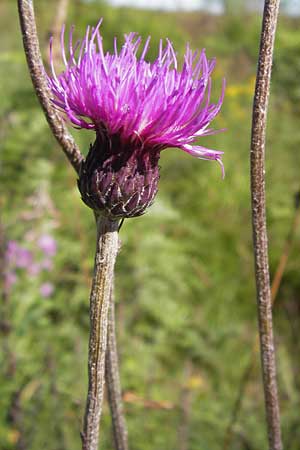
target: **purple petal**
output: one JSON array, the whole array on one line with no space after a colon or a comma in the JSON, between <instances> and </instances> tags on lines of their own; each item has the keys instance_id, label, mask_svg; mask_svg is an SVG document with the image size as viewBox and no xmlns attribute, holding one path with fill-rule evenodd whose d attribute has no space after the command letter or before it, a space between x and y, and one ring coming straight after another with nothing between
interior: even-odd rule
<instances>
[{"instance_id":1,"label":"purple petal","mask_svg":"<svg viewBox=\"0 0 300 450\"><path fill-rule=\"evenodd\" d=\"M167 38L165 47L160 40L157 60L151 63L146 61L150 38L142 45L141 37L133 33L126 35L124 44L119 52L115 38L114 43L114 52L111 54L103 50L102 37L99 30L102 21L101 19L95 29L88 28L82 41L73 46L73 27L69 33L68 52L65 51L64 27L61 34L61 49L65 70L57 76L54 69L52 49L52 40L50 44L50 60L52 76L48 76L49 86L52 92L54 105L59 109L64 111L71 123L76 127L99 131L104 129L110 135L118 134L123 144L141 145L149 151L171 147L177 147L198 158L221 161L221 152L206 150L196 145L191 149L197 138L203 136L216 133L209 125L219 112L223 102L226 82L223 80L220 98L216 103L211 102L212 75L215 65L215 59L208 60L204 49L200 52L193 52L187 45L182 72L177 69L177 57L171 42ZM141 57L136 56L141 46Z\"/></svg>"},{"instance_id":2,"label":"purple petal","mask_svg":"<svg viewBox=\"0 0 300 450\"><path fill-rule=\"evenodd\" d=\"M54 286L53 284L49 282L44 282L40 287L40 293L44 298L48 298L49 297L53 294L54 290Z\"/></svg>"},{"instance_id":3,"label":"purple petal","mask_svg":"<svg viewBox=\"0 0 300 450\"><path fill-rule=\"evenodd\" d=\"M55 255L57 251L57 246L56 241L51 235L45 234L40 237L38 241L38 245L45 255L46 256L51 257L55 256Z\"/></svg>"}]
</instances>

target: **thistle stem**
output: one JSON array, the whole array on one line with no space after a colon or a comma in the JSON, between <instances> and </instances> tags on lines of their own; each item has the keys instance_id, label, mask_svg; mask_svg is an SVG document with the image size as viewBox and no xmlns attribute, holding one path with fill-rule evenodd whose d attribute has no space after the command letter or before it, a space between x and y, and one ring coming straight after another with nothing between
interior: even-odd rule
<instances>
[{"instance_id":1,"label":"thistle stem","mask_svg":"<svg viewBox=\"0 0 300 450\"><path fill-rule=\"evenodd\" d=\"M83 450L98 450L99 432L99 427L104 393L105 377L105 362L107 342L108 317L110 302L110 297L113 281L114 266L118 250L118 221L113 221L104 217L97 218L97 239L95 259L94 272L90 297L90 331L88 365L88 391L82 437L82 446Z\"/></svg>"},{"instance_id":2,"label":"thistle stem","mask_svg":"<svg viewBox=\"0 0 300 450\"><path fill-rule=\"evenodd\" d=\"M52 104L48 86L45 73L43 66L40 49L37 32L33 4L33 0L18 0L18 7L21 30L22 30L23 43L28 67L33 85L38 98L53 135L57 140L69 161L78 174L82 162L84 158L70 133Z\"/></svg>"},{"instance_id":3,"label":"thistle stem","mask_svg":"<svg viewBox=\"0 0 300 450\"><path fill-rule=\"evenodd\" d=\"M264 9L258 65L254 98L252 124L251 149L251 182L253 239L255 262L255 274L257 295L258 317L262 370L269 443L269 450L282 450L278 393L276 376L275 352L273 335L272 310L268 254L268 244L266 220L265 183L265 147L266 125L274 44L279 6L279 0L266 0Z\"/></svg>"},{"instance_id":4,"label":"thistle stem","mask_svg":"<svg viewBox=\"0 0 300 450\"><path fill-rule=\"evenodd\" d=\"M114 289L112 288L110 299L110 304L108 324L108 346L106 356L106 378L108 393L109 403L111 411L113 434L114 441L116 450L128 450L128 434L123 409L122 397L119 370L117 346L115 320L115 312Z\"/></svg>"}]
</instances>

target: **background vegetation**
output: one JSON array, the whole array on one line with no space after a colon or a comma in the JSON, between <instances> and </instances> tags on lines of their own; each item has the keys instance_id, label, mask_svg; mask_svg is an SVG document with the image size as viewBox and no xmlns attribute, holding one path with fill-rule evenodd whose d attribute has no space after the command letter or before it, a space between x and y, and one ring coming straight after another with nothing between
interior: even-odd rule
<instances>
[{"instance_id":1,"label":"background vegetation","mask_svg":"<svg viewBox=\"0 0 300 450\"><path fill-rule=\"evenodd\" d=\"M117 266L117 315L124 397L131 450L219 450L223 448L225 432L237 394L241 376L248 363L256 332L256 307L252 259L249 184L249 147L251 108L261 18L254 14L216 17L200 13L167 13L117 9L95 2L73 1L70 5L67 23L74 24L80 37L87 24L95 24L100 16L105 18L102 31L107 49L111 48L114 37L133 30L153 38L149 58L155 57L159 37L169 37L181 55L188 40L194 48L206 47L208 55L218 57L213 90L218 97L222 77L226 77L228 86L222 114L215 122L215 128L227 128L226 132L205 139L208 145L225 151L226 178L223 182L218 164L196 160L178 150L167 150L162 154L160 192L154 205L144 217L125 221L121 233L122 247ZM79 450L81 421L86 391L88 316L88 297L95 239L92 213L81 202L76 186L76 178L53 139L32 90L25 62L14 1L2 0L0 6L0 71L2 90L0 109L1 161L1 240L15 241L30 260L28 264L12 258L1 267L6 283L1 302L0 411L0 450ZM295 213L294 195L299 189L300 145L300 48L299 19L281 17L277 37L268 134L267 171L268 211L271 269L274 274ZM284 439L287 450L300 450L299 414L300 232L296 230L293 245L274 310ZM265 449L266 445L262 388L257 354L230 450ZM46 62L49 33L56 15L55 2L36 0L37 22ZM101 449L112 449L109 415L107 405ZM90 132L74 130L74 135L84 152L93 138ZM57 248L50 258L40 242L46 236L55 239ZM7 288L7 275L13 275Z\"/></svg>"}]
</instances>

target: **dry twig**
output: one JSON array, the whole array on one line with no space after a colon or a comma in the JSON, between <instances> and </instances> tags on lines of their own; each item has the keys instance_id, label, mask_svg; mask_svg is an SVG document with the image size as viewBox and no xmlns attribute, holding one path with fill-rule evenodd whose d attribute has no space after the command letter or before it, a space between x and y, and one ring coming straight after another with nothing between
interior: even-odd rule
<instances>
[{"instance_id":1,"label":"dry twig","mask_svg":"<svg viewBox=\"0 0 300 450\"><path fill-rule=\"evenodd\" d=\"M253 109L251 145L251 185L252 207L253 238L255 262L255 274L257 294L258 315L262 368L267 424L270 450L282 450L278 393L276 378L276 370L272 318L272 308L269 271L265 192L265 146L266 124L274 44L279 6L279 0L265 0L258 66L256 81Z\"/></svg>"},{"instance_id":2,"label":"dry twig","mask_svg":"<svg viewBox=\"0 0 300 450\"><path fill-rule=\"evenodd\" d=\"M99 426L102 409L102 405L104 393L105 375L105 360L107 343L108 315L110 303L110 297L113 281L114 266L118 249L118 221L112 221L104 217L99 217L97 221L97 241L95 259L94 273L90 298L90 335L88 365L88 375L89 379L88 392L82 436L83 450L97 450L99 438Z\"/></svg>"},{"instance_id":3,"label":"dry twig","mask_svg":"<svg viewBox=\"0 0 300 450\"><path fill-rule=\"evenodd\" d=\"M23 37L23 42L29 69L33 85L52 132L66 155L69 161L78 174L83 157L72 136L68 131L65 125L51 103L47 82L45 77L37 34L33 4L33 0L18 0L18 5L20 21ZM124 417L121 414L121 410L119 406L119 414L113 414L113 425L115 430L123 431L122 441L127 443L127 436ZM107 374L109 383L111 394L114 399L121 397L120 390L120 383L116 383L118 378L115 373L113 377L111 370ZM111 333L109 335L110 343L108 352L115 352L115 354L108 355L111 361L115 361L117 357L115 334ZM61 4L63 5L65 14L67 6L67 0L62 0ZM112 410L117 407L114 403ZM59 32L56 26L55 33ZM59 21L64 21L62 16ZM98 429L98 424L93 425ZM120 428L120 424L125 425Z\"/></svg>"}]
</instances>

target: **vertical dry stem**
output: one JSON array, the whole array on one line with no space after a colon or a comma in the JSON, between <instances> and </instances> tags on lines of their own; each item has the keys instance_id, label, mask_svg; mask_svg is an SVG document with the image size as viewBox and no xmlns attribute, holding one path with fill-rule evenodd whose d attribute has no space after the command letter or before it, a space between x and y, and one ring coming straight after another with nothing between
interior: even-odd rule
<instances>
[{"instance_id":1,"label":"vertical dry stem","mask_svg":"<svg viewBox=\"0 0 300 450\"><path fill-rule=\"evenodd\" d=\"M33 4L33 0L18 0L18 8L24 48L28 66L33 85L53 135L57 140L72 166L78 174L83 157L72 136L69 132L59 115L52 105L43 67L35 20ZM83 441L87 443L92 433L91 429L92 403L92 398L89 391L89 395L86 414L85 415L85 421ZM68 0L60 0L59 4L62 9L60 16L56 22L56 27L53 33L58 34L58 22L62 21L67 10ZM112 398L117 398L120 387L115 381L119 378L116 373L110 382ZM110 357L112 361L116 360L116 342L114 341L110 347L115 350L115 354ZM123 442L127 441L127 435L125 425L123 428ZM120 424L123 423L119 414L116 417ZM112 406L112 410L119 408L115 402ZM112 376L109 370L108 377ZM116 394L112 393L115 388ZM118 370L116 365L114 371ZM100 396L104 395L101 391Z\"/></svg>"},{"instance_id":2,"label":"vertical dry stem","mask_svg":"<svg viewBox=\"0 0 300 450\"><path fill-rule=\"evenodd\" d=\"M114 266L118 249L118 221L112 221L104 217L99 217L97 221L97 241L95 259L94 273L90 298L90 331L88 365L88 376L89 378L88 391L84 421L84 426L82 436L83 450L98 450L99 432L99 424L101 415L105 381L105 361L107 342L108 316L110 301L110 297L113 281Z\"/></svg>"},{"instance_id":3,"label":"vertical dry stem","mask_svg":"<svg viewBox=\"0 0 300 450\"><path fill-rule=\"evenodd\" d=\"M253 109L251 145L251 182L253 237L255 261L255 273L257 293L258 316L260 340L262 369L269 442L269 450L282 450L278 394L276 378L275 352L274 345L272 319L272 310L268 256L268 248L266 218L265 185L265 146L266 124L274 44L279 5L279 0L266 0L264 10L258 66Z\"/></svg>"},{"instance_id":4,"label":"vertical dry stem","mask_svg":"<svg viewBox=\"0 0 300 450\"><path fill-rule=\"evenodd\" d=\"M106 380L107 384L109 401L111 412L113 432L114 441L116 450L128 450L128 435L124 416L119 371L117 345L116 337L115 316L115 312L114 291L112 288L111 295L108 325L108 346L106 356Z\"/></svg>"}]
</instances>

